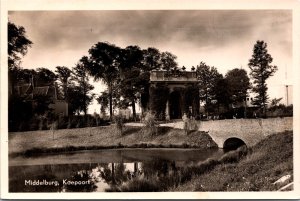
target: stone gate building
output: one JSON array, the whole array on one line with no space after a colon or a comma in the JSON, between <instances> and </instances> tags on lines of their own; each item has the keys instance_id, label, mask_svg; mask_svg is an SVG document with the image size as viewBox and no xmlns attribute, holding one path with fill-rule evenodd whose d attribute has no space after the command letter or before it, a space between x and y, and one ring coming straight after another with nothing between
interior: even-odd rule
<instances>
[{"instance_id":1,"label":"stone gate building","mask_svg":"<svg viewBox=\"0 0 300 201\"><path fill-rule=\"evenodd\" d=\"M152 71L150 75L150 86L149 109L162 119L181 119L184 113L190 116L197 118L199 115L200 102L199 99L199 91L197 85L198 81L197 80L196 71L178 71L174 72L160 71Z\"/></svg>"}]
</instances>

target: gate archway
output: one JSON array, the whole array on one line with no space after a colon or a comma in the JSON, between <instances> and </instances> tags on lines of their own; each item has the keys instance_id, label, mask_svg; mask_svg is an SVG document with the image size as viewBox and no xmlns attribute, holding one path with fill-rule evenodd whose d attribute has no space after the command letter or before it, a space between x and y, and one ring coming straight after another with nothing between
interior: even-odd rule
<instances>
[{"instance_id":1,"label":"gate archway","mask_svg":"<svg viewBox=\"0 0 300 201\"><path fill-rule=\"evenodd\" d=\"M174 91L170 94L169 101L170 107L169 105L170 117L172 119L180 119L182 118L181 101L181 96L180 92L175 90L176 91Z\"/></svg>"}]
</instances>

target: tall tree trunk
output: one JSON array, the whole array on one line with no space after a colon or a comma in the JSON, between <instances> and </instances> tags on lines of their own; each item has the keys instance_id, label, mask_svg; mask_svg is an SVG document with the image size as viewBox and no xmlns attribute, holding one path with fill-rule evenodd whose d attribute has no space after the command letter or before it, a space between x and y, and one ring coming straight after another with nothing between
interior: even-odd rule
<instances>
[{"instance_id":1,"label":"tall tree trunk","mask_svg":"<svg viewBox=\"0 0 300 201\"><path fill-rule=\"evenodd\" d=\"M137 176L138 174L138 162L134 162L134 176Z\"/></svg>"},{"instance_id":2,"label":"tall tree trunk","mask_svg":"<svg viewBox=\"0 0 300 201\"><path fill-rule=\"evenodd\" d=\"M206 106L205 110L206 114L206 118L208 119L208 107L209 109L208 100L208 93L206 88L205 93L205 100L206 98L205 102L206 100L206 105L204 106Z\"/></svg>"},{"instance_id":3,"label":"tall tree trunk","mask_svg":"<svg viewBox=\"0 0 300 201\"><path fill-rule=\"evenodd\" d=\"M85 82L86 81L83 81L83 87L84 97L83 95L84 99L84 124L86 125L87 111L87 106L88 108L86 99L87 93Z\"/></svg>"},{"instance_id":4,"label":"tall tree trunk","mask_svg":"<svg viewBox=\"0 0 300 201\"><path fill-rule=\"evenodd\" d=\"M112 83L109 83L109 98L110 112L110 120L112 120L113 113L112 100Z\"/></svg>"},{"instance_id":5,"label":"tall tree trunk","mask_svg":"<svg viewBox=\"0 0 300 201\"><path fill-rule=\"evenodd\" d=\"M112 164L112 183L115 184L116 183L115 180L115 164L114 163L110 163Z\"/></svg>"},{"instance_id":6,"label":"tall tree trunk","mask_svg":"<svg viewBox=\"0 0 300 201\"><path fill-rule=\"evenodd\" d=\"M135 122L136 120L136 113L135 102L133 99L131 103L132 104L133 118Z\"/></svg>"}]
</instances>

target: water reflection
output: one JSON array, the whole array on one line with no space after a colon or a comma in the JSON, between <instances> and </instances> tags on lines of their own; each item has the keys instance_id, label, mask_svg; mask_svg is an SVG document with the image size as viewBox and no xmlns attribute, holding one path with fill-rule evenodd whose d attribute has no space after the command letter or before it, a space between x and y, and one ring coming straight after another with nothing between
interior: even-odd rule
<instances>
[{"instance_id":1,"label":"water reflection","mask_svg":"<svg viewBox=\"0 0 300 201\"><path fill-rule=\"evenodd\" d=\"M161 187L154 190L164 190L165 186L163 185L177 185L180 181L182 172L191 164L205 160L209 155L204 158L203 156L199 157L198 160L179 160L177 161L159 157L160 155L154 155L150 158L147 152L147 160L143 160L131 158L129 163L128 159L124 162L96 163L51 164L37 165L25 165L27 166L18 165L9 167L9 191L12 192L91 192L96 191L100 192L109 191L124 191L124 186L133 185L134 181L151 180L159 181ZM147 191L147 188L143 189L138 188L138 191ZM149 188L151 192L154 188Z\"/></svg>"}]
</instances>

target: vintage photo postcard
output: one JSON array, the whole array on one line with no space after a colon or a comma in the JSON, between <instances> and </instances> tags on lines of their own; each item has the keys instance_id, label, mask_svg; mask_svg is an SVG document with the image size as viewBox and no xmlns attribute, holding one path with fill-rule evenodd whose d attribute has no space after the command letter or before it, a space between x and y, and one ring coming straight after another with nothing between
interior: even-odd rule
<instances>
[{"instance_id":1,"label":"vintage photo postcard","mask_svg":"<svg viewBox=\"0 0 300 201\"><path fill-rule=\"evenodd\" d=\"M13 0L1 2L1 198L43 199L154 198L299 198L299 125L300 35L300 1L228 1L226 5L221 2L195 1L163 1L61 1Z\"/></svg>"}]
</instances>

